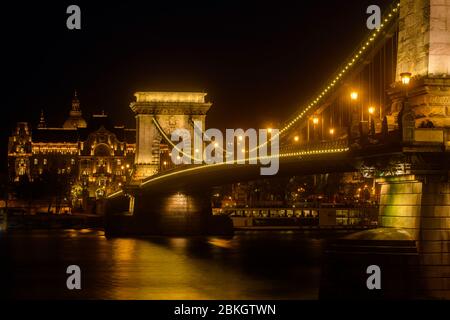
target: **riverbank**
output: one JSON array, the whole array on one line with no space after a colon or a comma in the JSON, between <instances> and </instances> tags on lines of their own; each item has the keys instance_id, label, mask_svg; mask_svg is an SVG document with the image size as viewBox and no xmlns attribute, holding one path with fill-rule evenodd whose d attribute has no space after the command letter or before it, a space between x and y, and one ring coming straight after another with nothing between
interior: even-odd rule
<instances>
[{"instance_id":1,"label":"riverbank","mask_svg":"<svg viewBox=\"0 0 450 320\"><path fill-rule=\"evenodd\" d=\"M98 215L86 214L38 214L32 215L22 214L18 215L8 214L3 224L5 229L9 230L16 229L78 229L95 228L93 229L103 228L104 222L104 218Z\"/></svg>"}]
</instances>

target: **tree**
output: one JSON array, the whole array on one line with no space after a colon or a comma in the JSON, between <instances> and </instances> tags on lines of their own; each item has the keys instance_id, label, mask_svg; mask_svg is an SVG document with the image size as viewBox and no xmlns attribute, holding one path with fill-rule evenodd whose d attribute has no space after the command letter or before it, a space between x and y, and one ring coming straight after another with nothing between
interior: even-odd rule
<instances>
[{"instance_id":1,"label":"tree","mask_svg":"<svg viewBox=\"0 0 450 320\"><path fill-rule=\"evenodd\" d=\"M70 198L70 174L59 174L54 170L45 170L40 176L37 180L41 188L44 192L44 198L47 198L48 202L48 212L50 212L53 203L55 203L56 212L54 213L59 213L62 201L65 198Z\"/></svg>"},{"instance_id":2,"label":"tree","mask_svg":"<svg viewBox=\"0 0 450 320\"><path fill-rule=\"evenodd\" d=\"M26 201L28 209L27 210L29 214L31 213L31 209L32 203L38 190L38 188L36 188L36 184L33 184L30 180L28 176L29 175L21 175L18 182L14 187L14 192L17 198Z\"/></svg>"}]
</instances>

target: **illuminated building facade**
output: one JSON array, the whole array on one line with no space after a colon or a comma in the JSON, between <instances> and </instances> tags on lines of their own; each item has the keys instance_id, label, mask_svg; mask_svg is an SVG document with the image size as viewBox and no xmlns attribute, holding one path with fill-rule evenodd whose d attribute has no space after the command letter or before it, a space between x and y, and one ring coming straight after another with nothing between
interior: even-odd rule
<instances>
[{"instance_id":1,"label":"illuminated building facade","mask_svg":"<svg viewBox=\"0 0 450 320\"><path fill-rule=\"evenodd\" d=\"M8 152L8 166L10 181L19 181L21 177L27 176L30 182L47 172L68 176L70 183L72 204L76 207L84 207L88 199L98 199L120 188L126 181L130 177L134 161L136 138L136 130L111 124L109 117L105 114L94 114L87 122L82 116L79 100L75 94L72 100L72 105L68 119L64 123L62 127L54 128L47 126L42 111L40 121L36 128L31 128L27 122L18 122L14 133L9 137Z\"/></svg>"}]
</instances>

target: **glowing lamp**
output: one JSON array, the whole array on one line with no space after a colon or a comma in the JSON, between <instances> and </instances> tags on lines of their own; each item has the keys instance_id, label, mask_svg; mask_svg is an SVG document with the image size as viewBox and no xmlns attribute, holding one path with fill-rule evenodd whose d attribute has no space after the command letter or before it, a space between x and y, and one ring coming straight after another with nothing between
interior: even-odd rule
<instances>
[{"instance_id":1,"label":"glowing lamp","mask_svg":"<svg viewBox=\"0 0 450 320\"><path fill-rule=\"evenodd\" d=\"M375 108L373 107L369 107L368 110L369 114L374 114L375 110Z\"/></svg>"},{"instance_id":2,"label":"glowing lamp","mask_svg":"<svg viewBox=\"0 0 450 320\"><path fill-rule=\"evenodd\" d=\"M410 83L411 77L411 73L407 72L405 72L400 74L401 80L403 85L408 85Z\"/></svg>"},{"instance_id":3,"label":"glowing lamp","mask_svg":"<svg viewBox=\"0 0 450 320\"><path fill-rule=\"evenodd\" d=\"M351 99L353 100L357 100L358 98L358 92L354 91L352 91L350 95Z\"/></svg>"}]
</instances>

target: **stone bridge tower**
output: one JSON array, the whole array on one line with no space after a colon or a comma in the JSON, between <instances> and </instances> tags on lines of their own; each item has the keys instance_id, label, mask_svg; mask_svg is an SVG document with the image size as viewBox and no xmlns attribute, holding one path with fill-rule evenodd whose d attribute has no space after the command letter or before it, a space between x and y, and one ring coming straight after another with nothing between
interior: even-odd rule
<instances>
[{"instance_id":1,"label":"stone bridge tower","mask_svg":"<svg viewBox=\"0 0 450 320\"><path fill-rule=\"evenodd\" d=\"M450 0L401 0L400 12L396 77L397 82L393 85L393 89L390 93L393 102L391 109L395 117L399 114L403 119L403 141L429 142L448 141L445 136L450 128ZM405 73L410 73L412 77L411 81L406 90L401 84L401 76ZM419 130L425 127L433 127L439 130ZM410 129L408 133L406 128Z\"/></svg>"},{"instance_id":2,"label":"stone bridge tower","mask_svg":"<svg viewBox=\"0 0 450 320\"><path fill-rule=\"evenodd\" d=\"M206 102L205 98L207 94L200 92L135 92L136 101L131 103L130 107L136 115L136 145L135 164L133 180L140 180L158 173L160 166L160 145L163 138L157 128L153 120L155 118L162 128L165 133L169 136L176 129L187 129L191 131L191 135L193 138L193 121L201 121L204 129L205 125L206 114L213 103Z\"/></svg>"},{"instance_id":3,"label":"stone bridge tower","mask_svg":"<svg viewBox=\"0 0 450 320\"><path fill-rule=\"evenodd\" d=\"M437 298L450 298L450 73L450 0L400 0L400 11L397 62L397 81L389 93L392 100L391 111L392 120L400 125L401 146L404 159L411 169L402 175L388 177L377 180L381 186L379 223L381 227L400 228L408 233L412 239L416 241L419 255L421 285L425 296ZM400 74L410 73L412 77L409 85L402 85Z\"/></svg>"}]
</instances>

